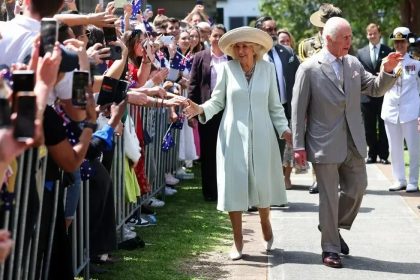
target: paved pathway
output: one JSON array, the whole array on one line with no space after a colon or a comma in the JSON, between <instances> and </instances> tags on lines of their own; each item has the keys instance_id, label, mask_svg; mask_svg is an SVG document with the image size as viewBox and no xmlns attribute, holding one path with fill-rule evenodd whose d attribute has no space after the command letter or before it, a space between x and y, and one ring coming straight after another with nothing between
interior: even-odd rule
<instances>
[{"instance_id":1,"label":"paved pathway","mask_svg":"<svg viewBox=\"0 0 420 280\"><path fill-rule=\"evenodd\" d=\"M343 258L344 269L334 269L324 266L321 261L320 234L317 229L318 219L318 195L310 195L306 189L311 183L311 175L294 175L292 180L294 184L300 185L288 191L289 209L276 209L272 211L272 220L275 238L275 249L268 257L269 265L267 277L257 276L253 279L285 280L300 279L335 279L344 280L399 279L403 280L420 279L420 220L419 211L413 207L410 207L407 199L399 194L388 192L390 169L381 167L377 165L368 165L369 185L358 216L351 231L342 231L342 236L350 246L350 255ZM420 204L419 195L415 194L411 201L415 200Z\"/></svg>"}]
</instances>

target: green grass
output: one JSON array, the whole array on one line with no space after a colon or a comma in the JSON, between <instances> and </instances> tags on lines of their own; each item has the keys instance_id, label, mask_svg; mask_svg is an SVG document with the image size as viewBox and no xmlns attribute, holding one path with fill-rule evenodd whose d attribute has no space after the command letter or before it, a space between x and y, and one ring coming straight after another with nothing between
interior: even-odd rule
<instances>
[{"instance_id":1,"label":"green grass","mask_svg":"<svg viewBox=\"0 0 420 280\"><path fill-rule=\"evenodd\" d=\"M216 203L210 203L203 200L201 188L200 167L194 167L195 179L183 181L178 189L178 193L170 197L166 197L166 205L161 209L156 209L158 225L140 228L136 230L146 243L146 247L132 251L126 251L120 250L114 253L122 259L111 266L105 266L110 271L105 275L99 275L97 279L118 279L122 280L135 279L159 280L174 279L178 280L197 279L195 275L186 275L186 270L183 266L183 262L190 260L202 253L217 250L231 234L230 224L227 215L216 210Z\"/></svg>"}]
</instances>

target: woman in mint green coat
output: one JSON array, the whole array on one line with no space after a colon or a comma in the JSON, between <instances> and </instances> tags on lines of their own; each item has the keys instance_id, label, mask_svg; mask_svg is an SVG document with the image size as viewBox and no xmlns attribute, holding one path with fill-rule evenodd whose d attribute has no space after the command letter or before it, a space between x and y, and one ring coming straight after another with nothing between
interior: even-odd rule
<instances>
[{"instance_id":1,"label":"woman in mint green coat","mask_svg":"<svg viewBox=\"0 0 420 280\"><path fill-rule=\"evenodd\" d=\"M184 110L189 118L198 115L200 122L204 123L224 108L224 113L219 129L216 153L217 161L218 202L217 210L228 211L232 223L234 242L230 255L233 260L242 258L243 239L242 230L242 211L246 211L249 206L258 206L266 250L270 250L273 242L273 235L269 217L270 205L278 205L287 203L282 170L282 163L274 129L290 144L291 135L278 92L274 67L271 63L262 60L262 55L272 48L273 42L268 34L258 29L250 27L241 27L228 32L219 40L219 45L225 54L232 56L233 60L224 65L223 69L217 75L218 79L210 100L200 106L189 100L189 106Z\"/></svg>"}]
</instances>

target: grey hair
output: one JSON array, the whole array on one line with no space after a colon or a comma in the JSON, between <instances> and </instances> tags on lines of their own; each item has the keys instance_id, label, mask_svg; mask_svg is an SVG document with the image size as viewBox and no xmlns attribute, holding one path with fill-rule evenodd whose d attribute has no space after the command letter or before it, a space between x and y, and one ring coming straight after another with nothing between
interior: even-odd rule
<instances>
[{"instance_id":1,"label":"grey hair","mask_svg":"<svg viewBox=\"0 0 420 280\"><path fill-rule=\"evenodd\" d=\"M327 43L327 36L331 37L332 39L336 39L339 32L343 26L350 26L349 22L345 19L340 17L333 17L329 19L328 19L324 26L322 35L325 43L326 41Z\"/></svg>"},{"instance_id":2,"label":"grey hair","mask_svg":"<svg viewBox=\"0 0 420 280\"><path fill-rule=\"evenodd\" d=\"M266 52L264 48L264 47L259 44L251 42L242 42L251 46L252 46L253 49L255 54L254 56L256 61L261 60ZM232 54L232 58L236 60L238 58L233 50L233 49L235 45L236 44L232 44L227 48L232 49L232 50L228 51Z\"/></svg>"}]
</instances>

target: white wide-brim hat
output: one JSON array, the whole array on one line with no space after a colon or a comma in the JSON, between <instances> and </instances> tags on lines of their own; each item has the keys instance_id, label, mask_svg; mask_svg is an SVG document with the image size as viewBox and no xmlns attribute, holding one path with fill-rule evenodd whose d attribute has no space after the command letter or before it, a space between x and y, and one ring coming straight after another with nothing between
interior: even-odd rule
<instances>
[{"instance_id":1,"label":"white wide-brim hat","mask_svg":"<svg viewBox=\"0 0 420 280\"><path fill-rule=\"evenodd\" d=\"M221 37L218 44L223 53L230 56L234 56L233 48L234 44L241 42L249 42L261 45L265 52L268 52L273 46L273 40L269 34L259 29L251 27L245 26L230 30Z\"/></svg>"}]
</instances>

